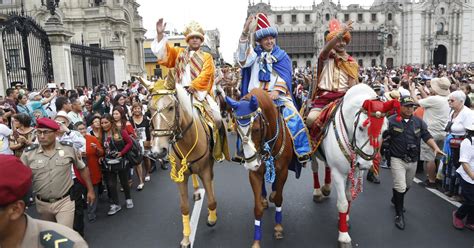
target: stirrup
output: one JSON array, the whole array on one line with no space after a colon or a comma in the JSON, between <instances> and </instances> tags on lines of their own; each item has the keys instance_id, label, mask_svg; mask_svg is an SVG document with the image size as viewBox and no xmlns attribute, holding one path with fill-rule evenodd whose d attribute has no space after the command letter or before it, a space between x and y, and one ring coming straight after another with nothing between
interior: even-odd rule
<instances>
[{"instance_id":1,"label":"stirrup","mask_svg":"<svg viewBox=\"0 0 474 248\"><path fill-rule=\"evenodd\" d=\"M304 156L299 156L297 159L299 163L303 164L309 161L310 160L310 156L308 155L302 155Z\"/></svg>"}]
</instances>

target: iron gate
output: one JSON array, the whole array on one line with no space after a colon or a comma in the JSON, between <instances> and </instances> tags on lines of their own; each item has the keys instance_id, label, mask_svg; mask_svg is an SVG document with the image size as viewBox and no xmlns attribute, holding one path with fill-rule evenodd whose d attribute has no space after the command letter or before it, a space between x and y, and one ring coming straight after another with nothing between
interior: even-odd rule
<instances>
[{"instance_id":1,"label":"iron gate","mask_svg":"<svg viewBox=\"0 0 474 248\"><path fill-rule=\"evenodd\" d=\"M54 80L52 63L50 42L46 33L31 17L15 13L11 13L4 19L0 21L0 27L2 34L3 48L8 86L13 82L20 81L26 83L29 90L34 89L39 89L43 87L48 83Z\"/></svg>"},{"instance_id":2,"label":"iron gate","mask_svg":"<svg viewBox=\"0 0 474 248\"><path fill-rule=\"evenodd\" d=\"M100 84L106 84L115 83L114 58L114 51L104 49L97 47L85 46L83 41L82 44L71 44L72 63L73 67L74 86L81 86L94 87Z\"/></svg>"}]
</instances>

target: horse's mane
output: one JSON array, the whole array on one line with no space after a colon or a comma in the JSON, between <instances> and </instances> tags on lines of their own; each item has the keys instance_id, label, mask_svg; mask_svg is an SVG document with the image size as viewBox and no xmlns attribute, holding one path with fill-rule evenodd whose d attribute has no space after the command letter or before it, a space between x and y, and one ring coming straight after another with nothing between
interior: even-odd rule
<instances>
[{"instance_id":1,"label":"horse's mane","mask_svg":"<svg viewBox=\"0 0 474 248\"><path fill-rule=\"evenodd\" d=\"M270 97L267 92L259 88L254 88L256 89L251 90L251 92L245 96L244 97L245 100L250 100L250 97L253 95L257 98L259 106L261 109L265 117L269 123L274 123L277 117L277 111L274 104L273 100ZM267 107L270 106L272 107Z\"/></svg>"},{"instance_id":2,"label":"horse's mane","mask_svg":"<svg viewBox=\"0 0 474 248\"><path fill-rule=\"evenodd\" d=\"M344 97L344 103L345 107L348 107L355 110L361 108L364 100L369 99L375 99L377 96L375 92L371 87L365 84L357 84L349 89L346 93ZM355 114L356 110L354 113Z\"/></svg>"}]
</instances>

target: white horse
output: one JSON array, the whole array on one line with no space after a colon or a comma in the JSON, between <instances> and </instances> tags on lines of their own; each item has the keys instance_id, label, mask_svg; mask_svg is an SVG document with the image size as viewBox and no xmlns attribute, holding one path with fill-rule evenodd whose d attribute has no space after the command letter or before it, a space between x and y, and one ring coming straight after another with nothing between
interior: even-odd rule
<instances>
[{"instance_id":1,"label":"white horse","mask_svg":"<svg viewBox=\"0 0 474 248\"><path fill-rule=\"evenodd\" d=\"M331 168L332 179L337 192L337 206L339 214L339 233L338 240L340 247L351 247L351 238L348 233L348 226L350 203L355 195L354 190L360 189L358 185L354 185L354 181L361 181L362 171L370 168L372 164L372 160L377 152L381 135L371 138L368 131L371 127L371 123L367 123L368 116L379 119L379 135L388 127L388 122L385 116L385 112L379 111L370 111L374 108L364 109L363 107L365 100L376 100L373 103L379 107L384 104L377 100L377 95L370 87L364 84L358 84L349 89L345 95L335 114L334 118L329 124L326 137L323 140L316 154L319 160L328 164ZM354 169L350 166L354 164Z\"/></svg>"}]
</instances>

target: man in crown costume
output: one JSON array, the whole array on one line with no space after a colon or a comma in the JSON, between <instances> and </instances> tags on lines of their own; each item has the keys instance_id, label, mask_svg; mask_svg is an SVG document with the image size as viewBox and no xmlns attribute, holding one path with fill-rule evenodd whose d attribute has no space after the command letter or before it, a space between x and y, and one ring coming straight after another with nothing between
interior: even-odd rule
<instances>
[{"instance_id":1,"label":"man in crown costume","mask_svg":"<svg viewBox=\"0 0 474 248\"><path fill-rule=\"evenodd\" d=\"M292 68L291 61L286 52L276 45L275 40L278 34L276 28L271 26L266 15L262 13L258 13L255 17L250 16L247 20L240 38L238 50L236 54L238 63L242 68L242 72L241 95L243 96L255 88L260 88L267 91L278 107L282 107L282 111L285 121L293 139L294 149L298 162L303 163L309 160L311 152L309 133L305 126L302 118L295 107L292 95ZM258 42L254 49L249 42L249 36L250 26L254 19L256 20L255 40Z\"/></svg>"},{"instance_id":2,"label":"man in crown costume","mask_svg":"<svg viewBox=\"0 0 474 248\"><path fill-rule=\"evenodd\" d=\"M213 152L214 158L217 162L229 158L225 130L223 127L219 108L212 95L212 89L214 81L215 68L212 55L201 50L201 46L204 41L204 30L198 23L193 21L187 25L184 31L185 39L188 44L187 48L177 47L172 47L168 44L168 40L164 33L166 26L162 18L156 23L157 36L150 47L157 58L160 65L170 68L174 68L175 74L175 80L186 88L188 92L194 96L194 104L203 119L209 126L212 130L212 136L214 143Z\"/></svg>"},{"instance_id":3,"label":"man in crown costume","mask_svg":"<svg viewBox=\"0 0 474 248\"><path fill-rule=\"evenodd\" d=\"M306 105L311 108L306 119L306 124L311 131L311 135L313 140L313 149L317 149L324 135L323 131L325 124L329 121L331 116L337 105L338 100L344 96L348 89L358 82L358 65L355 61L346 51L346 46L350 43L351 39L352 22L350 21L345 25L341 25L338 20L334 19L329 22L329 29L330 33L325 37L326 43L318 58L317 75L316 82L313 82L311 95L308 99L310 103ZM316 199L321 197L317 161L313 159L312 164L314 187L313 195ZM330 189L331 177L330 169L326 166L324 179L323 194L327 195ZM328 106L324 111L321 110Z\"/></svg>"}]
</instances>

